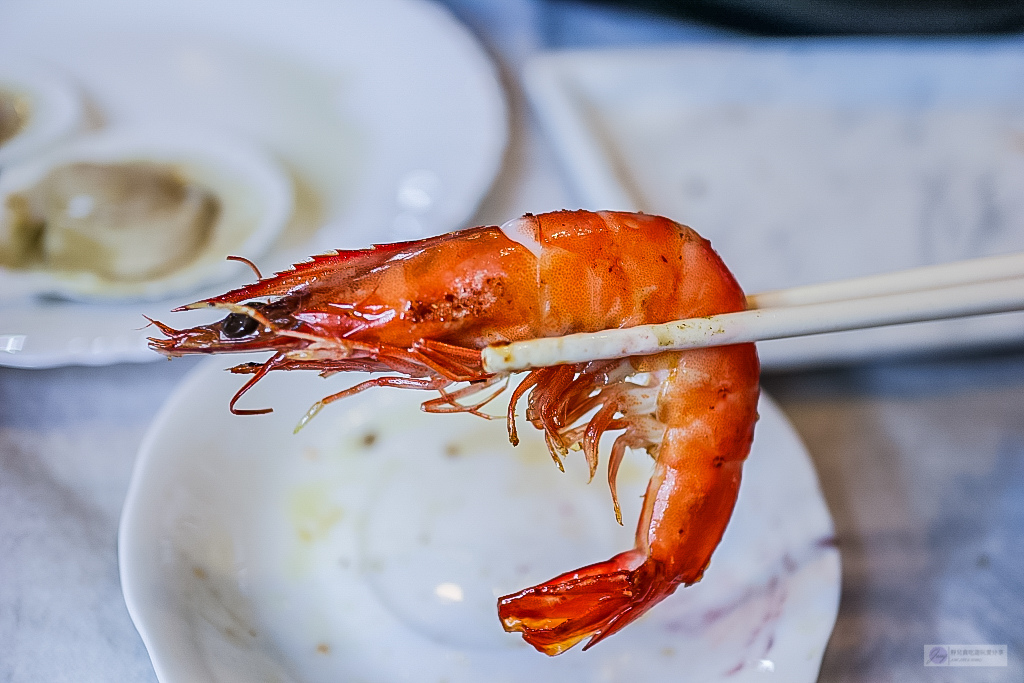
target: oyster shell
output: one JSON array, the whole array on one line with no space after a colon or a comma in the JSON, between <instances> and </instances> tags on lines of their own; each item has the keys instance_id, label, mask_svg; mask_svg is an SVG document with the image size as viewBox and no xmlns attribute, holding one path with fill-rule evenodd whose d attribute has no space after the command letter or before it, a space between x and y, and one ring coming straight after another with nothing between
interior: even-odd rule
<instances>
[{"instance_id":1,"label":"oyster shell","mask_svg":"<svg viewBox=\"0 0 1024 683\"><path fill-rule=\"evenodd\" d=\"M229 254L254 259L269 247L292 214L292 187L285 173L267 156L242 142L210 134L109 132L87 138L30 163L9 168L0 177L0 298L26 294L54 295L74 299L160 299L223 280L238 272L239 265L224 261Z\"/></svg>"},{"instance_id":2,"label":"oyster shell","mask_svg":"<svg viewBox=\"0 0 1024 683\"><path fill-rule=\"evenodd\" d=\"M83 117L82 103L76 89L64 79L34 64L7 63L0 66L0 169L21 161L63 140L80 128Z\"/></svg>"}]
</instances>

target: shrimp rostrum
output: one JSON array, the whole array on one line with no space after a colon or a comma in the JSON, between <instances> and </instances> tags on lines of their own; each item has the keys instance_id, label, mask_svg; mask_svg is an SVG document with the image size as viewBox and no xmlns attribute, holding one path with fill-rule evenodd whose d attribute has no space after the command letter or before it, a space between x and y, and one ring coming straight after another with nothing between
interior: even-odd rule
<instances>
[{"instance_id":1,"label":"shrimp rostrum","mask_svg":"<svg viewBox=\"0 0 1024 683\"><path fill-rule=\"evenodd\" d=\"M440 394L422 405L429 412L478 411L501 390L504 379L484 371L479 353L486 345L738 311L746 307L743 292L708 242L691 229L662 217L629 213L564 211L520 218L499 227L481 227L416 241L322 255L255 283L181 308L218 307L228 315L215 324L180 330L155 322L165 337L152 339L152 347L167 356L263 350L273 353L266 362L237 365L232 372L250 376L230 404L234 413L262 412L236 408L237 398L271 370L313 369L326 376L351 369L380 374L317 402L305 419L333 401L376 386L435 390ZM574 450L582 451L593 475L598 467L598 447L603 433L616 434L606 468L615 514L620 515L614 482L626 449L644 449L654 460L632 549L499 599L497 612L506 631L518 631L534 648L553 656L590 637L587 648L625 627L678 588L700 581L731 517L756 419L759 367L753 343L534 369L514 388L507 413L511 443L517 443L515 409L525 396L527 420L542 431L556 464Z\"/></svg>"}]
</instances>

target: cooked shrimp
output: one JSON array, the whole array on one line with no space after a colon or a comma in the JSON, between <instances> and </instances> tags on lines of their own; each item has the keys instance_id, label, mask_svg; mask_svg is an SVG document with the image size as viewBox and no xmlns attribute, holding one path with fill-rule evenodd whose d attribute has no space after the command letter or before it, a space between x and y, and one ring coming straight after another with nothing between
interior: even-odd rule
<instances>
[{"instance_id":1,"label":"cooked shrimp","mask_svg":"<svg viewBox=\"0 0 1024 683\"><path fill-rule=\"evenodd\" d=\"M441 395L423 404L426 411L478 411L500 391L503 378L484 371L479 350L493 344L743 310L744 294L709 243L689 228L660 217L628 213L565 211L521 218L500 227L476 228L423 240L323 255L256 283L182 308L219 307L230 311L221 322L180 331L155 322L166 338L151 339L153 348L167 355L265 350L274 352L266 362L241 364L232 371L252 375L230 402L233 413L267 412L235 407L243 393L271 370L315 369L325 376L348 370L392 373L365 381L318 401L304 421L331 402L372 387L385 386L437 390ZM595 474L601 434L618 431L607 464L614 511L621 521L615 487L616 474L627 448L643 449L655 459L632 549L498 600L498 614L506 631L520 631L527 643L552 656L589 637L588 648L626 626L681 586L700 581L731 517L756 419L759 365L753 344L739 345L544 368L530 372L512 393L508 413L509 436L516 443L515 407L528 391L526 418L542 432L558 466L571 450L580 449Z\"/></svg>"}]
</instances>

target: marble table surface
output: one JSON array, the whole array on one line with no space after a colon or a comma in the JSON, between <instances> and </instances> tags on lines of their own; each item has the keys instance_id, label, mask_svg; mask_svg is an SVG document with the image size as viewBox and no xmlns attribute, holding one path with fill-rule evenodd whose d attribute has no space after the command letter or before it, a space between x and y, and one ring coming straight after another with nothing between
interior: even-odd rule
<instances>
[{"instance_id":1,"label":"marble table surface","mask_svg":"<svg viewBox=\"0 0 1024 683\"><path fill-rule=\"evenodd\" d=\"M1024 352L1013 349L967 356L887 359L849 367L767 375L763 385L778 401L808 446L834 519L843 565L843 592L838 620L822 665L820 681L1024 681ZM130 620L121 595L117 567L117 524L137 447L159 405L196 363L186 358L175 362L36 370L0 368L0 681L155 681L146 650ZM602 47L702 41L728 35L702 26L615 9L572 2L453 0L445 4L477 34L499 63L509 90L513 134L505 168L475 218L491 224L521 213L558 209L573 203L570 188L530 116L516 78L524 61L540 50L568 47ZM927 643L1006 644L1008 667L940 669L922 667L922 648Z\"/></svg>"}]
</instances>

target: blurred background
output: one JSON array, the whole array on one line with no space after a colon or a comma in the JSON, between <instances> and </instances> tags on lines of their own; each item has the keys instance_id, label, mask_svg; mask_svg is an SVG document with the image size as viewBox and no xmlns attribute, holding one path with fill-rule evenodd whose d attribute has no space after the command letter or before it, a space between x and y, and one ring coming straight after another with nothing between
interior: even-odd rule
<instances>
[{"instance_id":1,"label":"blurred background","mask_svg":"<svg viewBox=\"0 0 1024 683\"><path fill-rule=\"evenodd\" d=\"M837 0L641 2L526 0L397 0L364 6L352 1L153 3L4 0L0 5L0 94L36 107L0 145L0 193L6 202L61 165L146 158L195 170L195 179L234 173L220 196L223 218L237 204L259 208L194 261L212 263L131 285L80 272L14 264L0 247L0 629L0 681L157 681L177 680L163 636L150 630L145 646L122 598L118 526L140 447L168 396L203 390L181 384L202 363L191 357L164 362L145 346L145 315L174 322L169 309L250 278L243 264L221 265L226 252L249 256L266 272L320 251L423 236L563 208L640 210L667 214L710 238L748 293L1024 250L1024 7L1015 2ZM841 577L819 579L811 592L828 624L802 632L798 616L784 630L801 634L808 653L798 675L787 676L770 649L744 654L740 677L830 681L1018 681L1024 679L1024 544L1024 315L999 315L762 344L763 383L806 447L805 461L816 476L840 561ZM931 644L1003 645L1006 666L926 668L921 653ZM346 669L274 658L290 680L326 680ZM208 658L209 680L245 680L233 664L182 638ZM605 676L569 667L557 680L637 680L620 668ZM227 410L196 429L227 430ZM16 244L10 208L0 238Z\"/></svg>"},{"instance_id":2,"label":"blurred background","mask_svg":"<svg viewBox=\"0 0 1024 683\"><path fill-rule=\"evenodd\" d=\"M606 2L602 4L645 10L663 15L718 25L759 35L865 35L884 34L917 35L989 33L1008 33L1020 30L1023 16L1020 7L1010 2L961 2L956 0L936 2L908 1L886 3L869 0L836 1L814 0L803 2L756 2L724 0L699 1L690 3L652 0L636 3Z\"/></svg>"}]
</instances>

